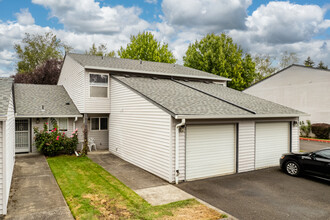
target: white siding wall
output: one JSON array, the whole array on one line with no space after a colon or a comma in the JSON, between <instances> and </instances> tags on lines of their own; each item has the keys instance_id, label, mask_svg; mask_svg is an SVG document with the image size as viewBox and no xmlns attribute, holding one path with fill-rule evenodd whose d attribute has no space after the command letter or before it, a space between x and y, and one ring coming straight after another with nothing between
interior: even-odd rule
<instances>
[{"instance_id":1,"label":"white siding wall","mask_svg":"<svg viewBox=\"0 0 330 220\"><path fill-rule=\"evenodd\" d=\"M110 121L109 144L109 150L116 155L131 163L140 167L170 182L172 181L172 164L170 159L172 151L171 128L171 116L139 95L133 92L125 86L122 85L115 80L111 80L111 108Z\"/></svg>"},{"instance_id":2,"label":"white siding wall","mask_svg":"<svg viewBox=\"0 0 330 220\"><path fill-rule=\"evenodd\" d=\"M5 124L6 132L6 139L5 137L6 143L3 151L4 159L3 157L4 167L4 195L3 214L7 214L7 207L9 196L10 189L12 178L13 171L15 160L15 125L14 108L12 96L11 95L9 102L6 125Z\"/></svg>"},{"instance_id":3,"label":"white siding wall","mask_svg":"<svg viewBox=\"0 0 330 220\"><path fill-rule=\"evenodd\" d=\"M37 127L40 130L42 130L45 122L47 123L50 121L47 119L39 119L40 121L37 125L36 120L36 118L32 118L31 120L32 124L31 136L32 150L33 153L37 152L36 146L35 145L33 128ZM68 121L68 130L66 131L64 131L68 137L70 137L74 129L73 128L73 124L74 118L69 118Z\"/></svg>"},{"instance_id":4,"label":"white siding wall","mask_svg":"<svg viewBox=\"0 0 330 220\"><path fill-rule=\"evenodd\" d=\"M3 182L3 152L5 137L4 125L5 123L4 121L0 121L0 214L3 214L3 206L4 199L3 191L4 193Z\"/></svg>"},{"instance_id":5,"label":"white siding wall","mask_svg":"<svg viewBox=\"0 0 330 220\"><path fill-rule=\"evenodd\" d=\"M299 138L300 132L299 126L292 126L292 152L300 152L300 142Z\"/></svg>"},{"instance_id":6,"label":"white siding wall","mask_svg":"<svg viewBox=\"0 0 330 220\"><path fill-rule=\"evenodd\" d=\"M66 56L62 69L61 73L59 78L58 85L63 85L66 90L76 106L81 113L85 112L84 106L85 96L85 72L83 67L78 63L68 56Z\"/></svg>"},{"instance_id":7,"label":"white siding wall","mask_svg":"<svg viewBox=\"0 0 330 220\"><path fill-rule=\"evenodd\" d=\"M238 127L239 125L239 129L238 152L238 172L244 172L254 170L255 166L255 122L253 121L240 121Z\"/></svg>"},{"instance_id":8,"label":"white siding wall","mask_svg":"<svg viewBox=\"0 0 330 220\"><path fill-rule=\"evenodd\" d=\"M110 113L110 100L111 94L110 96L111 86L111 80L109 76L109 84L108 91L109 95L108 98L92 97L91 99L90 95L89 76L90 72L86 72L85 77L85 86L86 84L85 93L85 113Z\"/></svg>"},{"instance_id":9,"label":"white siding wall","mask_svg":"<svg viewBox=\"0 0 330 220\"><path fill-rule=\"evenodd\" d=\"M180 171L179 177L179 181L181 181L185 180L185 160L186 152L185 143L186 129L182 129L179 134L179 173ZM171 140L172 140L171 146L172 152L171 161L172 165L171 174L171 182L174 182L175 180L175 143L176 135L175 137L176 129L176 125L182 122L180 121L182 120L175 120L173 117L172 119L172 136Z\"/></svg>"}]
</instances>

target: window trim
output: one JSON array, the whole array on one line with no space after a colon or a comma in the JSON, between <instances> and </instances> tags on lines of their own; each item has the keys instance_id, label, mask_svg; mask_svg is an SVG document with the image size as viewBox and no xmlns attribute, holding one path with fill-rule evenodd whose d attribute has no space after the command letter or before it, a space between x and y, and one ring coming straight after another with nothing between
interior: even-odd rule
<instances>
[{"instance_id":1,"label":"window trim","mask_svg":"<svg viewBox=\"0 0 330 220\"><path fill-rule=\"evenodd\" d=\"M88 78L89 94L89 98L96 99L109 99L109 88L110 78L108 73L97 73L89 72L88 74ZM90 80L90 75L107 75L108 77L108 81L107 86L104 85L91 85ZM107 88L107 97L91 97L91 88L92 86L94 87L98 87Z\"/></svg>"},{"instance_id":2,"label":"window trim","mask_svg":"<svg viewBox=\"0 0 330 220\"><path fill-rule=\"evenodd\" d=\"M107 117L90 117L90 130L93 131L108 131L109 129L109 118ZM96 119L94 118L98 118L99 122L99 124L98 129L92 129L92 119ZM101 129L101 120L102 118L106 118L107 120L107 129Z\"/></svg>"},{"instance_id":3,"label":"window trim","mask_svg":"<svg viewBox=\"0 0 330 220\"><path fill-rule=\"evenodd\" d=\"M65 130L61 130L60 127L58 129L58 131L65 132L67 132L69 129L69 118L53 118L57 121L58 125L59 126L59 119L66 119L67 121L67 127L66 125L67 129ZM50 127L51 122L50 121L51 118L48 118L47 123L48 121L48 130L51 131L52 129Z\"/></svg>"}]
</instances>

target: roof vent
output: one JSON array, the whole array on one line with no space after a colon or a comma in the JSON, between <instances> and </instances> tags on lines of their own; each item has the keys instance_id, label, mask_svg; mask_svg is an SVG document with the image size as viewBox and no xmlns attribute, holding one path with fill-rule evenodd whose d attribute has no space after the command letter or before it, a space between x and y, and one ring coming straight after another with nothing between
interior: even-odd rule
<instances>
[{"instance_id":1,"label":"roof vent","mask_svg":"<svg viewBox=\"0 0 330 220\"><path fill-rule=\"evenodd\" d=\"M104 57L103 54L101 58L103 61Z\"/></svg>"},{"instance_id":2,"label":"roof vent","mask_svg":"<svg viewBox=\"0 0 330 220\"><path fill-rule=\"evenodd\" d=\"M41 111L45 111L45 108L43 104L41 107Z\"/></svg>"},{"instance_id":3,"label":"roof vent","mask_svg":"<svg viewBox=\"0 0 330 220\"><path fill-rule=\"evenodd\" d=\"M209 81L204 81L204 83L208 84L212 83Z\"/></svg>"},{"instance_id":4,"label":"roof vent","mask_svg":"<svg viewBox=\"0 0 330 220\"><path fill-rule=\"evenodd\" d=\"M125 74L124 77L126 78L130 78L131 76L127 74Z\"/></svg>"},{"instance_id":5,"label":"roof vent","mask_svg":"<svg viewBox=\"0 0 330 220\"><path fill-rule=\"evenodd\" d=\"M140 58L140 64L142 64L142 60Z\"/></svg>"},{"instance_id":6,"label":"roof vent","mask_svg":"<svg viewBox=\"0 0 330 220\"><path fill-rule=\"evenodd\" d=\"M65 105L70 105L70 102L66 102L68 103L65 103Z\"/></svg>"},{"instance_id":7,"label":"roof vent","mask_svg":"<svg viewBox=\"0 0 330 220\"><path fill-rule=\"evenodd\" d=\"M176 67L175 63L173 66L174 67Z\"/></svg>"},{"instance_id":8,"label":"roof vent","mask_svg":"<svg viewBox=\"0 0 330 220\"><path fill-rule=\"evenodd\" d=\"M156 77L150 77L154 80L158 80L158 78Z\"/></svg>"}]
</instances>

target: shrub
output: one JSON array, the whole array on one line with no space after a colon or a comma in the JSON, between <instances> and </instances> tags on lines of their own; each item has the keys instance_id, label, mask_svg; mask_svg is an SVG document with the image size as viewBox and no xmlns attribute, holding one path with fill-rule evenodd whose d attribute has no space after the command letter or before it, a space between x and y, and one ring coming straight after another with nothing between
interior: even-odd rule
<instances>
[{"instance_id":1,"label":"shrub","mask_svg":"<svg viewBox=\"0 0 330 220\"><path fill-rule=\"evenodd\" d=\"M301 120L300 125L300 136L305 137L310 137L311 129L311 124L310 120L307 120L306 122L306 126L303 120L302 122Z\"/></svg>"},{"instance_id":2,"label":"shrub","mask_svg":"<svg viewBox=\"0 0 330 220\"><path fill-rule=\"evenodd\" d=\"M48 129L48 123L44 123L43 131L42 129L40 132L38 128L34 128L35 140L35 144L37 148L37 150L47 156L55 156L61 153L72 154L73 154L77 147L78 141L77 129L73 132L70 138L66 136L65 132L61 133L62 132L58 131L58 127L56 123L54 123L54 129L49 132Z\"/></svg>"},{"instance_id":3,"label":"shrub","mask_svg":"<svg viewBox=\"0 0 330 220\"><path fill-rule=\"evenodd\" d=\"M315 123L317 124L312 124L311 127L312 131L315 135L317 138L324 139L328 139L329 137L330 129L330 125L325 123Z\"/></svg>"}]
</instances>

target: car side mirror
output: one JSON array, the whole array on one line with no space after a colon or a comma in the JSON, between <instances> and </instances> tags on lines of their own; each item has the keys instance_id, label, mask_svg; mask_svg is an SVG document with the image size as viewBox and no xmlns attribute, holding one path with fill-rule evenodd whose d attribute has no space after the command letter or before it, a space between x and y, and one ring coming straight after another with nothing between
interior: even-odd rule
<instances>
[{"instance_id":1,"label":"car side mirror","mask_svg":"<svg viewBox=\"0 0 330 220\"><path fill-rule=\"evenodd\" d=\"M315 158L315 153L310 153L309 156L312 157L310 158L314 160Z\"/></svg>"}]
</instances>

